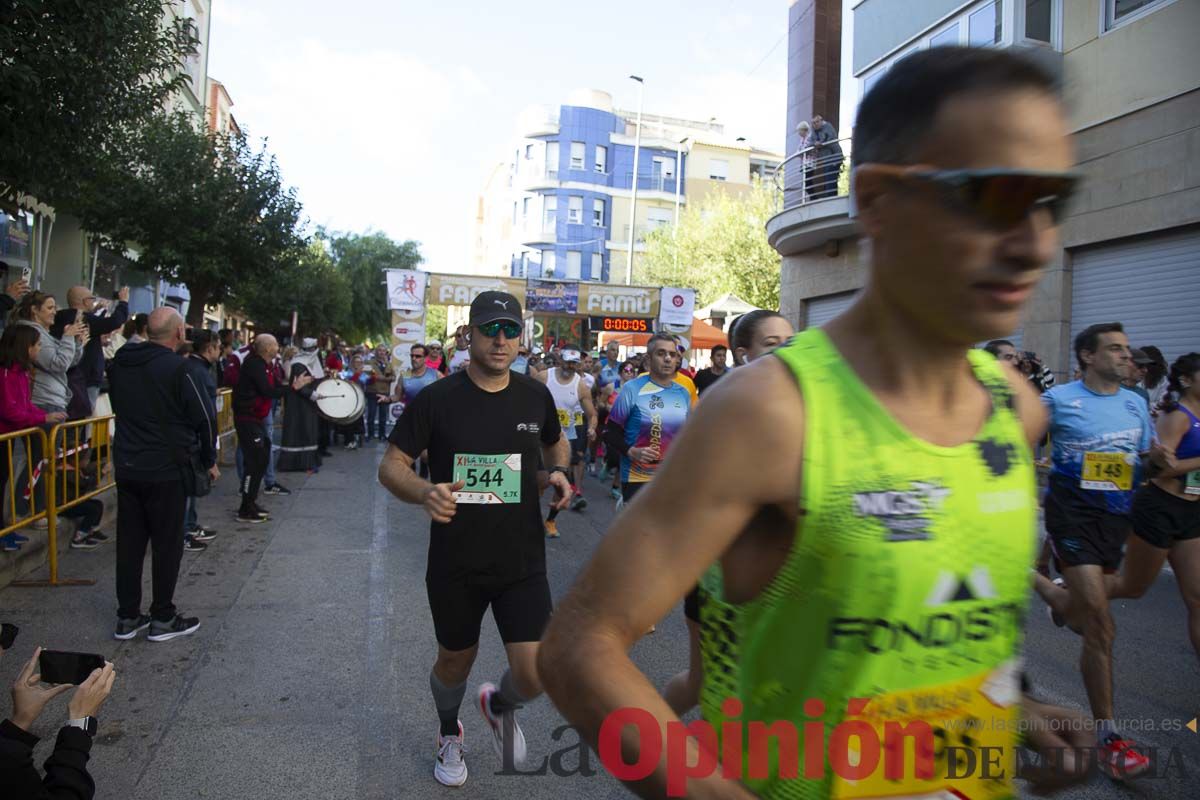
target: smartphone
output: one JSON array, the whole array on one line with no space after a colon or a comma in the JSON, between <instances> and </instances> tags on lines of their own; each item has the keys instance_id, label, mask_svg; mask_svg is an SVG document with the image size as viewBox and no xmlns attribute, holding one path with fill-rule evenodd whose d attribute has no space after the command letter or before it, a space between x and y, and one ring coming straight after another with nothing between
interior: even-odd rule
<instances>
[{"instance_id":1,"label":"smartphone","mask_svg":"<svg viewBox=\"0 0 1200 800\"><path fill-rule=\"evenodd\" d=\"M41 681L50 684L82 684L95 669L103 668L105 661L103 656L96 654L43 650L39 656Z\"/></svg>"},{"instance_id":2,"label":"smartphone","mask_svg":"<svg viewBox=\"0 0 1200 800\"><path fill-rule=\"evenodd\" d=\"M2 623L0 626L0 649L7 650L11 648L17 636L19 629L16 625L9 623Z\"/></svg>"},{"instance_id":3,"label":"smartphone","mask_svg":"<svg viewBox=\"0 0 1200 800\"><path fill-rule=\"evenodd\" d=\"M22 280L27 283L31 280L32 272L30 267L25 267L22 271Z\"/></svg>"}]
</instances>

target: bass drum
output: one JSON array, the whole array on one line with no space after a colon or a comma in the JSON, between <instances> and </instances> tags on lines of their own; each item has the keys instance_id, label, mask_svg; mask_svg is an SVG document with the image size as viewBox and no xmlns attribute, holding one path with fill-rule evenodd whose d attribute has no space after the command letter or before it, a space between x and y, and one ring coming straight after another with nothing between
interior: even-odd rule
<instances>
[{"instance_id":1,"label":"bass drum","mask_svg":"<svg viewBox=\"0 0 1200 800\"><path fill-rule=\"evenodd\" d=\"M356 421L364 414L366 407L366 397L362 388L357 384L338 378L326 378L316 383L312 396L318 412L324 418L337 425L347 425Z\"/></svg>"}]
</instances>

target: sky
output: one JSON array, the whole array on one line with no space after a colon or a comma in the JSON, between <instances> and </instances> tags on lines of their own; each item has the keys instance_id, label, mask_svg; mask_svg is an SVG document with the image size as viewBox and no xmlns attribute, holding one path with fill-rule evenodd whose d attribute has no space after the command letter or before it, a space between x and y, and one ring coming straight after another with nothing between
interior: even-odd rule
<instances>
[{"instance_id":1,"label":"sky","mask_svg":"<svg viewBox=\"0 0 1200 800\"><path fill-rule=\"evenodd\" d=\"M311 224L341 231L379 230L398 240L419 240L428 271L459 272L469 269L476 200L492 167L511 149L518 112L530 104L562 104L574 88L594 88L611 92L616 108L635 109L638 95L631 73L645 78L645 111L702 120L715 116L728 133L777 152L782 152L786 120L787 0L608 0L598 3L565 3L560 0L519 0L513 3L394 0L213 0L208 73L227 87L238 123L254 138L266 137L287 182L296 187Z\"/></svg>"}]
</instances>

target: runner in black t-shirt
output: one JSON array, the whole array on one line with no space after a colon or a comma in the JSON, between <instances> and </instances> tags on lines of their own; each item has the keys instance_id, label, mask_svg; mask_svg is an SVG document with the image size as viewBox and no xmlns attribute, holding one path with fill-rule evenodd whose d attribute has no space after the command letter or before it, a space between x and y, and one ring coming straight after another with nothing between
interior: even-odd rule
<instances>
[{"instance_id":1,"label":"runner in black t-shirt","mask_svg":"<svg viewBox=\"0 0 1200 800\"><path fill-rule=\"evenodd\" d=\"M403 501L422 505L433 519L426 577L427 591L439 647L430 682L440 721L434 777L444 785L461 786L468 776L462 753L463 735L458 712L476 654L482 618L490 604L511 665L497 686L486 682L479 689L479 707L494 734L496 752L507 766L525 760L525 739L515 720L515 709L543 692L536 670L537 644L552 612L539 503L539 456L551 469L548 480L557 489L559 509L570 501L569 447L562 435L555 404L545 385L510 371L523 325L520 303L510 294L491 291L480 294L471 305L468 367L428 386L409 404L395 426L378 474L382 485ZM415 474L412 463L426 450L432 483Z\"/></svg>"},{"instance_id":2,"label":"runner in black t-shirt","mask_svg":"<svg viewBox=\"0 0 1200 800\"><path fill-rule=\"evenodd\" d=\"M699 395L701 395L721 377L727 373L728 369L726 365L727 347L718 344L711 349L711 366L697 372L694 381Z\"/></svg>"}]
</instances>

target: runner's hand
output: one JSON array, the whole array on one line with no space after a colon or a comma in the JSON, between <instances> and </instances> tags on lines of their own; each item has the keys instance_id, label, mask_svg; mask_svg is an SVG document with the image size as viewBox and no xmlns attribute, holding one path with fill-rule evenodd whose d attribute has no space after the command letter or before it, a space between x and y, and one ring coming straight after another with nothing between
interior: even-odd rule
<instances>
[{"instance_id":1,"label":"runner's hand","mask_svg":"<svg viewBox=\"0 0 1200 800\"><path fill-rule=\"evenodd\" d=\"M661 455L661 451L656 447L648 446L646 447L634 447L629 449L628 454L631 460L637 463L651 463L657 461Z\"/></svg>"},{"instance_id":2,"label":"runner's hand","mask_svg":"<svg viewBox=\"0 0 1200 800\"><path fill-rule=\"evenodd\" d=\"M597 432L594 427L587 430L587 438L590 443L596 439Z\"/></svg>"},{"instance_id":3,"label":"runner's hand","mask_svg":"<svg viewBox=\"0 0 1200 800\"><path fill-rule=\"evenodd\" d=\"M58 423L66 421L67 416L66 412L47 412L45 418L47 422Z\"/></svg>"},{"instance_id":4,"label":"runner's hand","mask_svg":"<svg viewBox=\"0 0 1200 800\"><path fill-rule=\"evenodd\" d=\"M549 475L549 484L554 487L557 496L555 501L551 507L560 510L565 510L568 506L572 497L572 491L570 483L566 476L560 471L552 471Z\"/></svg>"},{"instance_id":5,"label":"runner's hand","mask_svg":"<svg viewBox=\"0 0 1200 800\"><path fill-rule=\"evenodd\" d=\"M124 302L128 302L130 290L128 286L123 286L118 293L118 301Z\"/></svg>"},{"instance_id":6,"label":"runner's hand","mask_svg":"<svg viewBox=\"0 0 1200 800\"><path fill-rule=\"evenodd\" d=\"M434 484L426 489L423 501L423 507L435 522L448 523L455 514L456 510L456 500L453 493L460 491L465 487L465 481L460 480L454 483L448 483Z\"/></svg>"},{"instance_id":7,"label":"runner's hand","mask_svg":"<svg viewBox=\"0 0 1200 800\"><path fill-rule=\"evenodd\" d=\"M1176 464L1176 459L1174 451L1165 447L1161 442L1156 441L1152 444L1149 454L1149 462L1161 470L1166 470L1173 469Z\"/></svg>"},{"instance_id":8,"label":"runner's hand","mask_svg":"<svg viewBox=\"0 0 1200 800\"><path fill-rule=\"evenodd\" d=\"M218 480L220 476L220 472L218 467L215 463L213 466L209 468L208 472L210 479L214 482Z\"/></svg>"},{"instance_id":9,"label":"runner's hand","mask_svg":"<svg viewBox=\"0 0 1200 800\"><path fill-rule=\"evenodd\" d=\"M95 716L110 694L115 678L115 670L112 662L106 662L103 668L94 670L89 676L76 690L69 701L68 712L72 720L90 716Z\"/></svg>"},{"instance_id":10,"label":"runner's hand","mask_svg":"<svg viewBox=\"0 0 1200 800\"><path fill-rule=\"evenodd\" d=\"M54 686L45 686L41 684L41 675L36 671L42 647L37 647L31 658L20 672L12 688L12 701L13 711L11 721L25 731L29 731L33 723L50 700L72 688L70 684L62 684Z\"/></svg>"}]
</instances>

